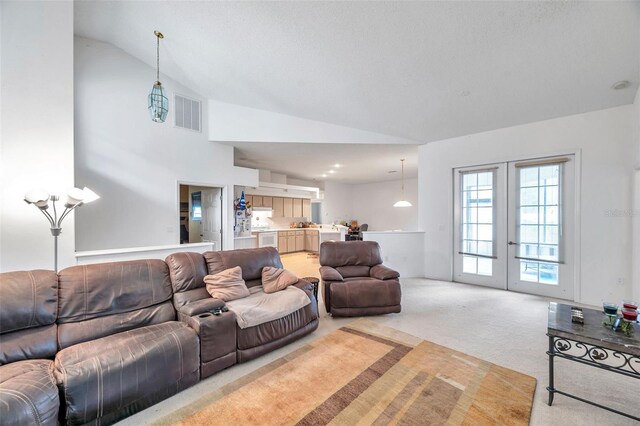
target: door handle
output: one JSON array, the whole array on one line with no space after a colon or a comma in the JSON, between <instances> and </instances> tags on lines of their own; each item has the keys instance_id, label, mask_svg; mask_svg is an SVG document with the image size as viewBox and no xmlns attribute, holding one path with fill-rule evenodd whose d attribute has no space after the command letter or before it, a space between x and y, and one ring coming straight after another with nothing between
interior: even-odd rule
<instances>
[{"instance_id":1,"label":"door handle","mask_svg":"<svg viewBox=\"0 0 640 426\"><path fill-rule=\"evenodd\" d=\"M508 245L512 246L510 245L519 245L518 243L511 241L509 241L508 244Z\"/></svg>"}]
</instances>

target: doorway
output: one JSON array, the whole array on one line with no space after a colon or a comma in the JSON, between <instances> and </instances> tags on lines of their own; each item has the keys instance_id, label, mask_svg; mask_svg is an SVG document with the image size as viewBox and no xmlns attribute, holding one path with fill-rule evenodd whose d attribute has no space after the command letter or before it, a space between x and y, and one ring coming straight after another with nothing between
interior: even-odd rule
<instances>
[{"instance_id":1,"label":"doorway","mask_svg":"<svg viewBox=\"0 0 640 426\"><path fill-rule=\"evenodd\" d=\"M212 244L215 251L222 250L222 227L223 219L222 196L223 187L214 187L179 184L179 190L180 197L179 204L180 244L185 244L206 242Z\"/></svg>"},{"instance_id":2,"label":"doorway","mask_svg":"<svg viewBox=\"0 0 640 426\"><path fill-rule=\"evenodd\" d=\"M575 208L576 204L575 175L575 155L546 158L454 169L454 281L485 286L563 299L573 300L575 281Z\"/></svg>"}]
</instances>

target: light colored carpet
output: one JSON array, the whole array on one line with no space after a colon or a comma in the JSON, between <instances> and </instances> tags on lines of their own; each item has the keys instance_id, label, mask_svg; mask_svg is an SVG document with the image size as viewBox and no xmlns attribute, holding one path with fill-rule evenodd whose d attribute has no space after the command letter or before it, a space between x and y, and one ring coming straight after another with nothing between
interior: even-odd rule
<instances>
[{"instance_id":1,"label":"light colored carpet","mask_svg":"<svg viewBox=\"0 0 640 426\"><path fill-rule=\"evenodd\" d=\"M202 397L199 401L159 420L158 424L208 425L215 417L216 423L239 425L251 424L270 425L366 425L409 424L452 425L491 425L495 424L528 425L536 380L531 377L429 342L367 320L357 320L263 367L244 377Z\"/></svg>"},{"instance_id":2,"label":"light colored carpet","mask_svg":"<svg viewBox=\"0 0 640 426\"><path fill-rule=\"evenodd\" d=\"M546 353L548 342L546 335L548 299L540 297L468 285L422 279L402 279L402 313L366 318L379 324L384 325L536 378L537 384L531 419L531 425L638 425L629 419L557 394L553 406L547 406L548 360ZM254 371L285 355L293 352L314 340L350 323L353 319L328 317L321 305L320 310L322 316L318 330L302 339L250 362L233 366L168 399L124 420L122 425L138 425L151 423L198 400L205 395ZM640 380L630 378L563 360L556 360L556 387L640 416Z\"/></svg>"}]
</instances>

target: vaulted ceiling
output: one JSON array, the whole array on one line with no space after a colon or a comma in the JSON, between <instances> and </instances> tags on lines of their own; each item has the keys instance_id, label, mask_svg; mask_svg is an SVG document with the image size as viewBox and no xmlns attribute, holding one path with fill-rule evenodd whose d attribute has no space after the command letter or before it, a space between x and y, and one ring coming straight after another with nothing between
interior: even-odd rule
<instances>
[{"instance_id":1,"label":"vaulted ceiling","mask_svg":"<svg viewBox=\"0 0 640 426\"><path fill-rule=\"evenodd\" d=\"M87 1L75 3L75 31L78 35L109 42L155 67L155 28L166 34L161 46L161 70L166 74L208 98L426 142L513 125L632 103L640 74L640 2L432 2L286 2ZM631 80L632 86L621 91L610 87L619 80Z\"/></svg>"}]
</instances>

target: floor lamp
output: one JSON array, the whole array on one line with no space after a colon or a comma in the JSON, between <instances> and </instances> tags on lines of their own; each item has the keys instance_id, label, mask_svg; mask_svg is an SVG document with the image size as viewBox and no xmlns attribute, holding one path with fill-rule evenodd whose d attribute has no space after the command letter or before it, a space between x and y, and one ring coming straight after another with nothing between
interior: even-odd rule
<instances>
[{"instance_id":1,"label":"floor lamp","mask_svg":"<svg viewBox=\"0 0 640 426\"><path fill-rule=\"evenodd\" d=\"M47 191L40 189L31 190L25 195L24 200L26 203L35 205L49 221L51 234L54 238L54 267L56 274L58 271L58 237L62 231L61 224L65 217L75 208L100 198L97 194L85 186L84 189L74 188L68 192L66 201L64 205L65 209L59 217L56 204L60 197L57 195L50 195ZM49 210L49 201L51 201L53 216Z\"/></svg>"}]
</instances>

